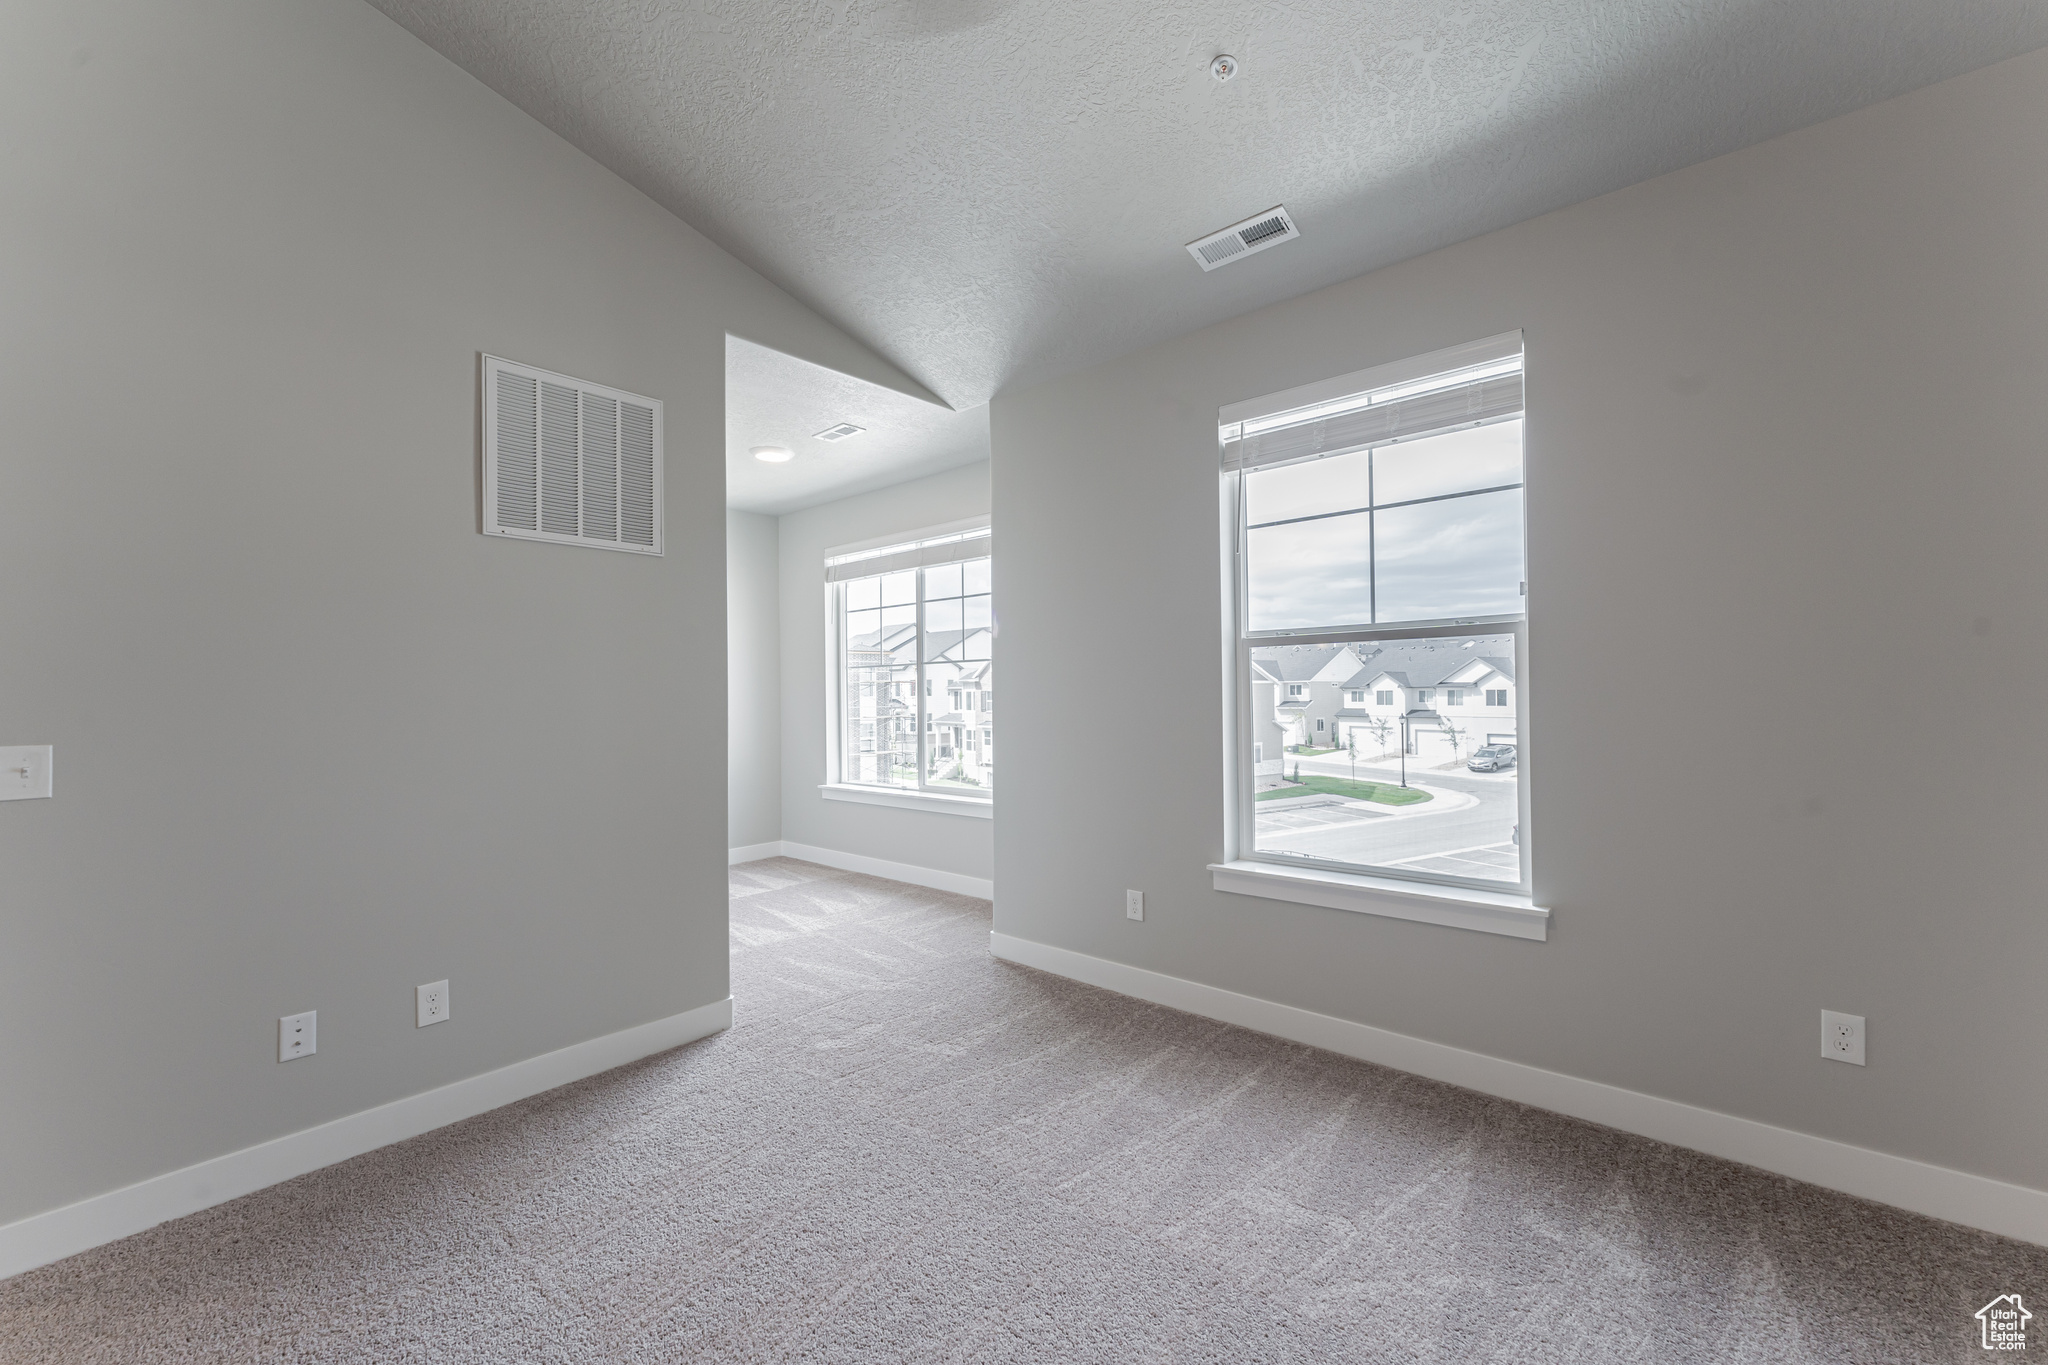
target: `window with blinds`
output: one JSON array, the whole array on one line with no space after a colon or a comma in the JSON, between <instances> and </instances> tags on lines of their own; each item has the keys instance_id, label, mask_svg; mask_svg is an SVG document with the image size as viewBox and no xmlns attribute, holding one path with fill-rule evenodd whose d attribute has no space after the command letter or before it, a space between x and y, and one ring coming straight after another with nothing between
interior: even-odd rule
<instances>
[{"instance_id":1,"label":"window with blinds","mask_svg":"<svg viewBox=\"0 0 2048 1365\"><path fill-rule=\"evenodd\" d=\"M1517 700L1526 650L1522 344L1518 333L1234 405L1218 413L1222 473L1236 513L1232 530L1239 707L1236 857L1492 889L1528 889Z\"/></svg>"},{"instance_id":2,"label":"window with blinds","mask_svg":"<svg viewBox=\"0 0 2048 1365\"><path fill-rule=\"evenodd\" d=\"M662 552L662 403L656 400L485 355L483 359L483 462L485 529L488 534L658 555Z\"/></svg>"}]
</instances>

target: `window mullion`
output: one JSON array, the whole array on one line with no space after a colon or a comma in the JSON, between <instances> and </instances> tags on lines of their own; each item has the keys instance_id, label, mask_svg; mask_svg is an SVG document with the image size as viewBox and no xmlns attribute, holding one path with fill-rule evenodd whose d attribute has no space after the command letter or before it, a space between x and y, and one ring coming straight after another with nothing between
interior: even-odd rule
<instances>
[{"instance_id":1,"label":"window mullion","mask_svg":"<svg viewBox=\"0 0 2048 1365\"><path fill-rule=\"evenodd\" d=\"M916 570L915 591L915 631L913 643L916 672L914 688L916 703L915 727L917 739L917 786L920 791L926 790L927 757L926 750L926 735L929 722L926 705L928 685L926 679L924 652L926 645L925 616L924 568Z\"/></svg>"},{"instance_id":2,"label":"window mullion","mask_svg":"<svg viewBox=\"0 0 2048 1365\"><path fill-rule=\"evenodd\" d=\"M846 624L846 590L844 584L833 584L832 588L833 634L833 670L836 699L835 713L836 767L832 781L847 782L848 755L850 747L847 737L848 723L848 699L846 695L847 656L848 652Z\"/></svg>"},{"instance_id":3,"label":"window mullion","mask_svg":"<svg viewBox=\"0 0 2048 1365\"><path fill-rule=\"evenodd\" d=\"M1368 571L1368 620L1377 624L1376 489L1376 468L1378 456L1375 452L1368 457L1367 470L1367 519L1368 541L1367 565Z\"/></svg>"}]
</instances>

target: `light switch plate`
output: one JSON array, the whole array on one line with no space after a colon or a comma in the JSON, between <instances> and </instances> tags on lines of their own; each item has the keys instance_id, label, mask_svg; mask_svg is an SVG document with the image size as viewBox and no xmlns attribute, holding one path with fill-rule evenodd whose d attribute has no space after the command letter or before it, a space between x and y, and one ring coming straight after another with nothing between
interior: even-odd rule
<instances>
[{"instance_id":1,"label":"light switch plate","mask_svg":"<svg viewBox=\"0 0 2048 1365\"><path fill-rule=\"evenodd\" d=\"M317 1050L317 1010L279 1018L279 1061L283 1062L314 1054Z\"/></svg>"},{"instance_id":2,"label":"light switch plate","mask_svg":"<svg viewBox=\"0 0 2048 1365\"><path fill-rule=\"evenodd\" d=\"M0 800L14 800L48 798L53 795L53 745L0 747Z\"/></svg>"}]
</instances>

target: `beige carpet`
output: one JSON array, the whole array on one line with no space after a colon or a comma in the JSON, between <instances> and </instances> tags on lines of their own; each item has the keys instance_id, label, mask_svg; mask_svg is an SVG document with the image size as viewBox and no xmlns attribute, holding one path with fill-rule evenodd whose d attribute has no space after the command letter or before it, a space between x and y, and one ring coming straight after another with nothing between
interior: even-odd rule
<instances>
[{"instance_id":1,"label":"beige carpet","mask_svg":"<svg viewBox=\"0 0 2048 1365\"><path fill-rule=\"evenodd\" d=\"M987 903L777 859L733 870L733 974L740 1024L731 1032L311 1175L0 1285L0 1359L10 1362L420 1361L425 1362L925 1361L1934 1362L1979 1359L1972 1312L2003 1291L2048 1297L2048 1252L1876 1207L1696 1155L1142 1004L991 960Z\"/></svg>"}]
</instances>

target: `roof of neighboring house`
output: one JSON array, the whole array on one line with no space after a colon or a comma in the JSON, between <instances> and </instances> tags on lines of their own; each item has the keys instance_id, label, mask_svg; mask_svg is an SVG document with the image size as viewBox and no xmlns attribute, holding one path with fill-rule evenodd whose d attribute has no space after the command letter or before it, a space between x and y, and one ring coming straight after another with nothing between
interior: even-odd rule
<instances>
[{"instance_id":1,"label":"roof of neighboring house","mask_svg":"<svg viewBox=\"0 0 2048 1365\"><path fill-rule=\"evenodd\" d=\"M963 662L956 659L947 659L947 655L973 636L988 633L988 627L978 627L965 630L933 631L927 633L927 659L932 660L943 660L949 662Z\"/></svg>"},{"instance_id":2,"label":"roof of neighboring house","mask_svg":"<svg viewBox=\"0 0 2048 1365\"><path fill-rule=\"evenodd\" d=\"M1338 655L1353 647L1345 645L1298 646L1256 646L1253 655L1254 665L1277 681L1300 683L1310 681Z\"/></svg>"},{"instance_id":3,"label":"roof of neighboring house","mask_svg":"<svg viewBox=\"0 0 2048 1365\"><path fill-rule=\"evenodd\" d=\"M1435 687L1475 661L1482 663L1513 681L1513 664L1498 651L1511 637L1489 636L1358 642L1352 646L1363 667L1344 684L1347 688L1366 686L1384 674L1403 687ZM1473 648L1466 648L1466 640L1473 640Z\"/></svg>"},{"instance_id":4,"label":"roof of neighboring house","mask_svg":"<svg viewBox=\"0 0 2048 1365\"><path fill-rule=\"evenodd\" d=\"M893 653L907 648L914 643L916 629L915 625L903 625L849 636L845 644L848 651Z\"/></svg>"}]
</instances>

